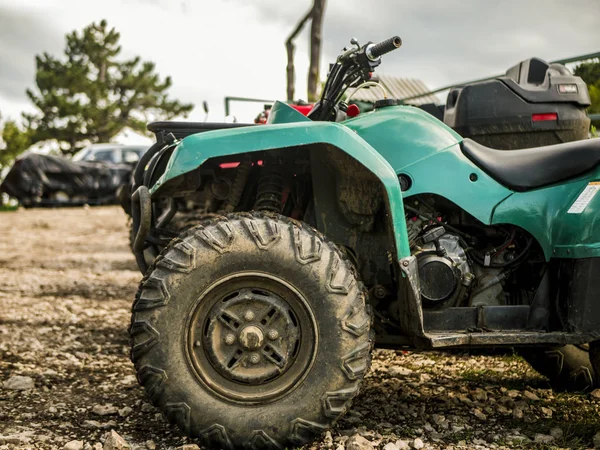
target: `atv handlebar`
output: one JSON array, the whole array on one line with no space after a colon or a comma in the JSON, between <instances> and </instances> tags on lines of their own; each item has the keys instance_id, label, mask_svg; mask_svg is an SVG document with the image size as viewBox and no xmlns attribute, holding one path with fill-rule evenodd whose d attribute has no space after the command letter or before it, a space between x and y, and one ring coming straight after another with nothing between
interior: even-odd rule
<instances>
[{"instance_id":1,"label":"atv handlebar","mask_svg":"<svg viewBox=\"0 0 600 450\"><path fill-rule=\"evenodd\" d=\"M370 81L372 71L381 64L381 56L398 48L402 45L401 37L395 36L377 44L369 43L361 47L355 39L350 42L356 47L349 50L345 48L343 53L339 56L335 64L332 64L320 98L308 115L311 120L322 121L336 121L338 116L337 111L338 106L342 101L345 92L349 87L364 86L360 83Z\"/></svg>"},{"instance_id":2,"label":"atv handlebar","mask_svg":"<svg viewBox=\"0 0 600 450\"><path fill-rule=\"evenodd\" d=\"M402 45L402 41L400 37L396 36L388 39L377 44L369 44L365 50L367 57L371 60L377 60L381 56L394 50L398 48Z\"/></svg>"}]
</instances>

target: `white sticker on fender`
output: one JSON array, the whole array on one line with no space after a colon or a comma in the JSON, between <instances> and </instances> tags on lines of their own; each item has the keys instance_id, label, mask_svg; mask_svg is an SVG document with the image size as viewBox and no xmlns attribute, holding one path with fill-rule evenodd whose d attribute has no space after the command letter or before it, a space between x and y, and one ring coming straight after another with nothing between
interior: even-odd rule
<instances>
[{"instance_id":1,"label":"white sticker on fender","mask_svg":"<svg viewBox=\"0 0 600 450\"><path fill-rule=\"evenodd\" d=\"M577 198L570 208L567 213L570 214L579 214L583 212L591 201L600 189L600 182L590 182Z\"/></svg>"}]
</instances>

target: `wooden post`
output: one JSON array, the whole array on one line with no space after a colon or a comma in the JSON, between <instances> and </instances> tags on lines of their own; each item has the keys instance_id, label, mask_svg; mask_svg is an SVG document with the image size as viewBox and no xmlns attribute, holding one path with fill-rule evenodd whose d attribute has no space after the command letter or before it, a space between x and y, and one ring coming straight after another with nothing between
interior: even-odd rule
<instances>
[{"instance_id":1,"label":"wooden post","mask_svg":"<svg viewBox=\"0 0 600 450\"><path fill-rule=\"evenodd\" d=\"M306 23L312 16L314 8L311 8L298 23L293 31L286 40L287 62L286 72L287 84L287 101L293 101L295 84L295 75L294 58L295 46L293 41L303 28Z\"/></svg>"},{"instance_id":2,"label":"wooden post","mask_svg":"<svg viewBox=\"0 0 600 450\"><path fill-rule=\"evenodd\" d=\"M317 89L319 81L319 71L322 40L322 25L326 0L314 0L312 12L311 23L310 48L310 62L307 86L307 100L310 102L314 102L318 100L317 93Z\"/></svg>"}]
</instances>

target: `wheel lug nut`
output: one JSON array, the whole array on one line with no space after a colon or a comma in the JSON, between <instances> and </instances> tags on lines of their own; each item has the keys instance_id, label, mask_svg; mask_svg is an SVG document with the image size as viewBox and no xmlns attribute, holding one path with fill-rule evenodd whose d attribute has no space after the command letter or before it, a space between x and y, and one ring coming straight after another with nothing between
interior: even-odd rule
<instances>
[{"instance_id":1,"label":"wheel lug nut","mask_svg":"<svg viewBox=\"0 0 600 450\"><path fill-rule=\"evenodd\" d=\"M227 345L231 345L235 343L236 339L234 335L232 334L228 334L225 338L225 342Z\"/></svg>"},{"instance_id":2,"label":"wheel lug nut","mask_svg":"<svg viewBox=\"0 0 600 450\"><path fill-rule=\"evenodd\" d=\"M274 340L278 338L279 336L278 330L272 329L268 331L268 338L272 340Z\"/></svg>"},{"instance_id":3,"label":"wheel lug nut","mask_svg":"<svg viewBox=\"0 0 600 450\"><path fill-rule=\"evenodd\" d=\"M249 357L249 359L250 363L254 364L258 364L260 361L260 356L256 353L252 353Z\"/></svg>"},{"instance_id":4,"label":"wheel lug nut","mask_svg":"<svg viewBox=\"0 0 600 450\"><path fill-rule=\"evenodd\" d=\"M253 320L255 316L253 312L249 310L244 313L244 319L247 321L251 321Z\"/></svg>"}]
</instances>

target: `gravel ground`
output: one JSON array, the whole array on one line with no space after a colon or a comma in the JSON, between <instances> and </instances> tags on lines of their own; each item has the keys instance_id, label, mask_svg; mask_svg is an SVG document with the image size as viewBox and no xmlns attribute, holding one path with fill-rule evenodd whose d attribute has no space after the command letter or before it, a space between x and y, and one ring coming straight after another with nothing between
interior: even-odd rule
<instances>
[{"instance_id":1,"label":"gravel ground","mask_svg":"<svg viewBox=\"0 0 600 450\"><path fill-rule=\"evenodd\" d=\"M116 207L53 210L49 209L0 213L0 449L119 449L118 434L133 448L196 448L178 430L169 426L158 412L146 402L128 358L128 327L130 303L140 277L128 248L125 215ZM339 450L401 449L569 448L593 447L595 434L600 430L600 391L585 395L552 393L546 381L518 357L506 352L492 356L465 353L424 353L378 350L360 396L356 399L352 410L336 427L306 449L325 448Z\"/></svg>"}]
</instances>

